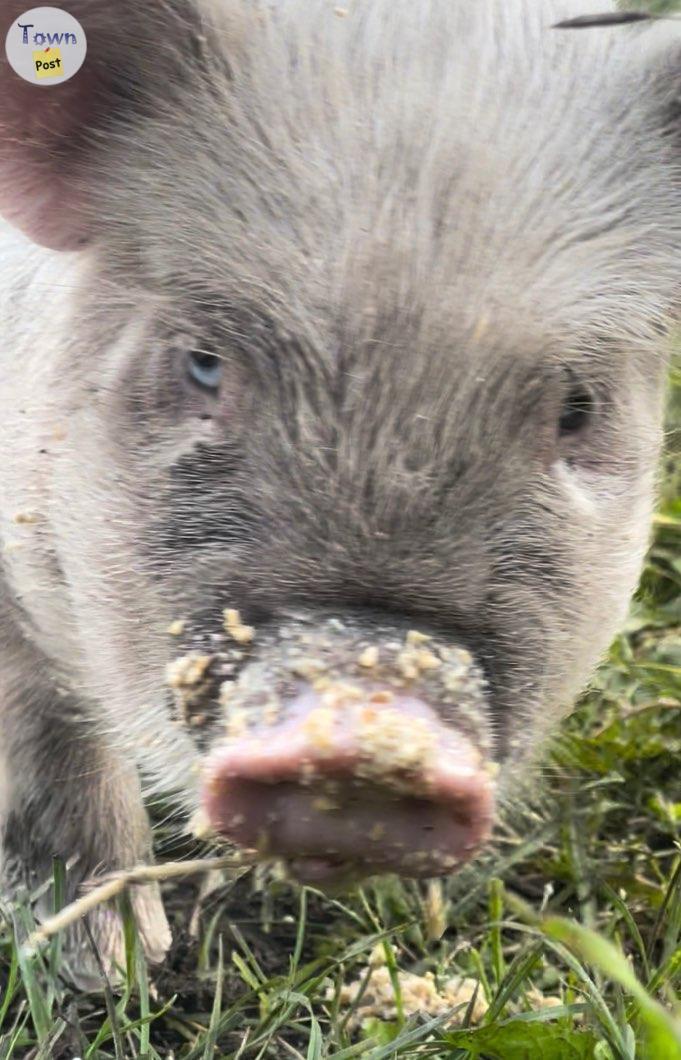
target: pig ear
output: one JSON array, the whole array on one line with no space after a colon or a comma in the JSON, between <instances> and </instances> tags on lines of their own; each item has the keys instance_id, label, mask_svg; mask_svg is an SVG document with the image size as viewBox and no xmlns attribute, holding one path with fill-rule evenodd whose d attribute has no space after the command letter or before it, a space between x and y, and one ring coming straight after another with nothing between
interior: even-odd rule
<instances>
[{"instance_id":1,"label":"pig ear","mask_svg":"<svg viewBox=\"0 0 681 1060\"><path fill-rule=\"evenodd\" d=\"M35 242L56 249L72 249L87 241L88 230L78 177L80 157L84 149L82 130L90 115L89 86L92 93L92 76L82 73L63 85L45 91L22 80L4 63L0 77L0 211L8 221L25 232Z\"/></svg>"},{"instance_id":2,"label":"pig ear","mask_svg":"<svg viewBox=\"0 0 681 1060\"><path fill-rule=\"evenodd\" d=\"M149 13L156 5L123 0L71 0L66 10L80 22L87 37L87 54L82 67L66 82L45 87L27 82L14 72L6 58L2 44L10 27L28 8L27 0L0 0L0 214L36 242L53 249L72 250L89 242L96 223L94 212L88 209L88 171L103 130L122 111L130 106L130 84L134 85L153 18Z\"/></svg>"}]
</instances>

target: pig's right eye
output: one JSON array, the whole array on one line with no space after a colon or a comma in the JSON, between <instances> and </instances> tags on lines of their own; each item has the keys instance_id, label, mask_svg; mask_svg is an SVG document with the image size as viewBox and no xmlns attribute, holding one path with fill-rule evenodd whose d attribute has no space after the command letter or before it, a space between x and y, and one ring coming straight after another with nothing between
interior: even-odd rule
<instances>
[{"instance_id":1,"label":"pig's right eye","mask_svg":"<svg viewBox=\"0 0 681 1060\"><path fill-rule=\"evenodd\" d=\"M209 352L198 350L192 350L188 355L187 371L191 381L204 390L215 393L219 390L222 374L222 359L217 355Z\"/></svg>"}]
</instances>

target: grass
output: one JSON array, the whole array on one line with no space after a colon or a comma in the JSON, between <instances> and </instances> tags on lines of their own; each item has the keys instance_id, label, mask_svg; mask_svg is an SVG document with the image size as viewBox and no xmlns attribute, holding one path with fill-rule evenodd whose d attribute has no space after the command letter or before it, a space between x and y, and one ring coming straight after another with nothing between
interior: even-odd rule
<instances>
[{"instance_id":1,"label":"grass","mask_svg":"<svg viewBox=\"0 0 681 1060\"><path fill-rule=\"evenodd\" d=\"M189 930L199 884L168 882L164 892L176 939L163 969L147 969L128 905L122 902L128 948L122 988L88 996L73 991L60 977L61 947L59 937L40 955L30 959L15 943L15 926L30 927L29 910L6 910L0 924L0 1060L52 1058L202 1060L213 1058L370 1058L423 1057L497 1060L673 1060L681 1057L681 843L681 372L677 369L671 392L669 441L654 541L632 616L575 715L568 721L553 748L542 796L504 828L495 851L448 883L445 889L386 878L345 897L328 898L310 889L298 890L257 870L204 890L195 933ZM413 1011L413 983L432 994L457 975L467 980L457 1011ZM378 974L388 986L384 1010L368 1011ZM64 889L63 870L57 863L53 886L56 909Z\"/></svg>"}]
</instances>

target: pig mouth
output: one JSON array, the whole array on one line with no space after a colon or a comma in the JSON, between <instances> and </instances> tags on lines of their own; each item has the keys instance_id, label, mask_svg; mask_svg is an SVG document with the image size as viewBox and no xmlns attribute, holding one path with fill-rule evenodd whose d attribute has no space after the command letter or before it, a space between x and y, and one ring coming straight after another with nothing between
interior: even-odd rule
<instances>
[{"instance_id":1,"label":"pig mouth","mask_svg":"<svg viewBox=\"0 0 681 1060\"><path fill-rule=\"evenodd\" d=\"M395 872L407 877L430 877L454 871L477 852L490 835L494 809L494 773L468 738L442 723L432 709L410 695L389 696L381 688L367 689L364 698L331 711L312 691L301 693L285 721L265 732L234 739L215 749L206 764L203 803L210 824L221 836L264 857L282 860L289 875L303 883L334 887L366 876Z\"/></svg>"}]
</instances>

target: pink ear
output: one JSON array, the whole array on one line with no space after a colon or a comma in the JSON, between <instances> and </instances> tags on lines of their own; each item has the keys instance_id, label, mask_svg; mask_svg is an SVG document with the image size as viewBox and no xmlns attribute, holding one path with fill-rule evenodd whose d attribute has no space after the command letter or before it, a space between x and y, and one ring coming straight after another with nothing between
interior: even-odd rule
<instances>
[{"instance_id":1,"label":"pink ear","mask_svg":"<svg viewBox=\"0 0 681 1060\"><path fill-rule=\"evenodd\" d=\"M30 6L29 0L0 0L0 214L38 243L61 251L76 248L89 241L95 221L88 207L88 174L96 131L120 111L122 96L117 82L134 77L144 51L146 35L158 21L161 4L128 0L72 0L63 8L80 22L87 37L87 54L82 67L67 81L47 87L31 84L15 73L6 58L3 44L8 31Z\"/></svg>"},{"instance_id":2,"label":"pink ear","mask_svg":"<svg viewBox=\"0 0 681 1060\"><path fill-rule=\"evenodd\" d=\"M3 58L0 74L0 213L37 243L56 249L74 249L88 240L88 224L83 206L83 190L79 185L87 131L93 118L98 94L92 71L87 69L88 61L72 79L62 85L43 89L22 80Z\"/></svg>"}]
</instances>

